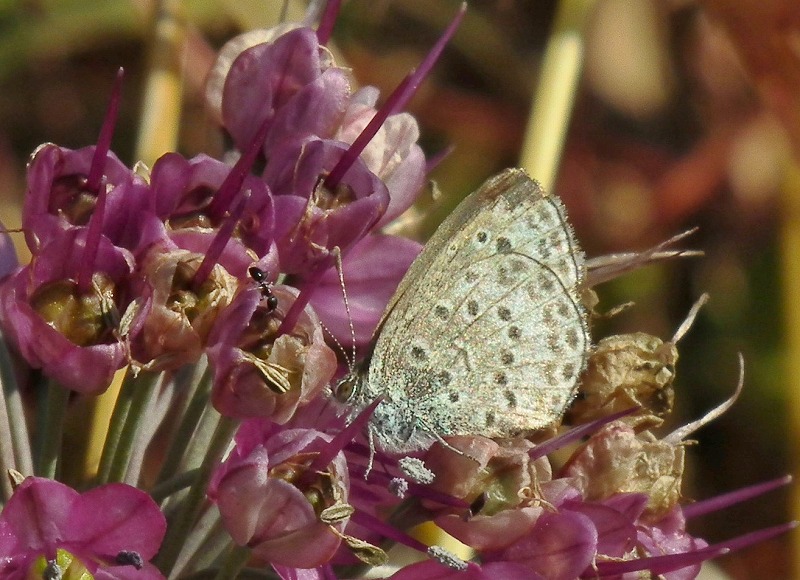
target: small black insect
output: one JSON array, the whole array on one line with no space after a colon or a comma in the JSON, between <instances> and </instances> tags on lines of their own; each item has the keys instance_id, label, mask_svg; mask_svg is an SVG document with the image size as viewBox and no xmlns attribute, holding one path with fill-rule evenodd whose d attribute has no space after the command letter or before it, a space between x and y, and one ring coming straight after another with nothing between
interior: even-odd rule
<instances>
[{"instance_id":1,"label":"small black insect","mask_svg":"<svg viewBox=\"0 0 800 580\"><path fill-rule=\"evenodd\" d=\"M278 299L272 292L272 284L266 280L266 273L258 267L253 266L248 269L248 272L251 277L256 283L262 295L262 299L266 300L267 307L270 312L274 311L278 305Z\"/></svg>"}]
</instances>

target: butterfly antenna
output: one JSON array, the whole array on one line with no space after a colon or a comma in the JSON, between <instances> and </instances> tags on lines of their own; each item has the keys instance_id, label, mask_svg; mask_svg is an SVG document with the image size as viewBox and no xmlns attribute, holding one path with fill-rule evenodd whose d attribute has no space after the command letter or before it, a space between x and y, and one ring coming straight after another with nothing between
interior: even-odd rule
<instances>
[{"instance_id":1,"label":"butterfly antenna","mask_svg":"<svg viewBox=\"0 0 800 580\"><path fill-rule=\"evenodd\" d=\"M346 358L348 358L347 352L335 336L320 319L320 325L325 333L327 334L334 343L341 354ZM353 364L348 360L348 369L352 371Z\"/></svg>"},{"instance_id":2,"label":"butterfly antenna","mask_svg":"<svg viewBox=\"0 0 800 580\"><path fill-rule=\"evenodd\" d=\"M348 365L351 371L354 369L356 357L356 340L354 326L350 308L344 279L342 258L340 248L337 246L332 249L336 260L336 267L339 278L340 286L342 291L343 301L347 315L348 323L351 336L351 357Z\"/></svg>"},{"instance_id":3,"label":"butterfly antenna","mask_svg":"<svg viewBox=\"0 0 800 580\"><path fill-rule=\"evenodd\" d=\"M338 246L333 248L333 253L336 257L336 266L343 294L345 307L348 317L348 321L351 335L352 347L349 356L347 351L338 339L324 323L320 319L320 324L323 330L330 338L347 362L348 374L354 373L355 367L355 336L354 327L344 284L340 248L339 250Z\"/></svg>"}]
</instances>

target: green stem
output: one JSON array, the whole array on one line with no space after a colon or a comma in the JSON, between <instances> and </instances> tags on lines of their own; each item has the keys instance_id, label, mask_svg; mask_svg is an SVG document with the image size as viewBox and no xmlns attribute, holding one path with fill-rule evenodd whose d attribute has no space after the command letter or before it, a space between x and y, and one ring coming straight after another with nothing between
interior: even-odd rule
<instances>
[{"instance_id":1,"label":"green stem","mask_svg":"<svg viewBox=\"0 0 800 580\"><path fill-rule=\"evenodd\" d=\"M54 381L50 381L45 387L39 402L37 421L37 442L36 451L35 474L44 477L53 479L58 475L59 460L63 435L64 421L71 392Z\"/></svg>"},{"instance_id":2,"label":"green stem","mask_svg":"<svg viewBox=\"0 0 800 580\"><path fill-rule=\"evenodd\" d=\"M7 405L4 397L0 396L0 473L7 474L10 469L16 469L14 457L14 448L13 439L10 428ZM2 495L0 502L4 503L7 502L13 492L10 481L8 477L0 477L0 491Z\"/></svg>"},{"instance_id":3,"label":"green stem","mask_svg":"<svg viewBox=\"0 0 800 580\"><path fill-rule=\"evenodd\" d=\"M194 433L190 439L182 461L182 467L185 469L193 469L201 464L205 455L209 443L220 421L220 414L211 406L207 406L197 427Z\"/></svg>"},{"instance_id":4,"label":"green stem","mask_svg":"<svg viewBox=\"0 0 800 580\"><path fill-rule=\"evenodd\" d=\"M12 359L1 333L0 334L0 380L2 384L2 393L7 409L8 422L13 450L15 469L28 476L33 473L33 462L28 429L20 391L17 383Z\"/></svg>"},{"instance_id":5,"label":"green stem","mask_svg":"<svg viewBox=\"0 0 800 580\"><path fill-rule=\"evenodd\" d=\"M206 512L202 517L214 515L215 519L210 523L201 528L204 522L201 520L186 542L186 548L180 557L187 561L181 568L191 574L198 570L208 570L213 568L231 544L231 536L225 528L219 516L219 510L214 509ZM185 572L181 572L182 577Z\"/></svg>"},{"instance_id":6,"label":"green stem","mask_svg":"<svg viewBox=\"0 0 800 580\"><path fill-rule=\"evenodd\" d=\"M239 572L245 567L252 553L249 548L232 544L231 548L223 561L214 580L235 580L238 576Z\"/></svg>"},{"instance_id":7,"label":"green stem","mask_svg":"<svg viewBox=\"0 0 800 580\"><path fill-rule=\"evenodd\" d=\"M149 492L155 502L160 503L165 500L169 496L190 486L198 474L199 469L193 469L172 477L161 482L151 488Z\"/></svg>"},{"instance_id":8,"label":"green stem","mask_svg":"<svg viewBox=\"0 0 800 580\"><path fill-rule=\"evenodd\" d=\"M109 481L112 466L128 415L136 395L142 388L145 381L154 380L154 374L145 372L135 375L129 366L124 379L109 424L98 471L97 484L103 484Z\"/></svg>"},{"instance_id":9,"label":"green stem","mask_svg":"<svg viewBox=\"0 0 800 580\"><path fill-rule=\"evenodd\" d=\"M222 417L215 431L202 464L198 471L197 477L182 505L175 521L169 528L161 550L155 560L156 565L165 575L169 576L184 544L186 538L194 525L202 508L208 483L216 466L222 457L238 425L238 421L232 418Z\"/></svg>"},{"instance_id":10,"label":"green stem","mask_svg":"<svg viewBox=\"0 0 800 580\"><path fill-rule=\"evenodd\" d=\"M162 373L142 372L137 379L138 387L133 394L127 414L117 442L113 458L110 467L107 481L122 482L127 472L138 430L144 418L155 389L158 384Z\"/></svg>"},{"instance_id":11,"label":"green stem","mask_svg":"<svg viewBox=\"0 0 800 580\"><path fill-rule=\"evenodd\" d=\"M212 507L205 512L187 539L178 564L178 573L182 578L186 573L191 574L197 571L209 569L221 558L223 553L230 547L232 541L230 535L225 529L218 510Z\"/></svg>"},{"instance_id":12,"label":"green stem","mask_svg":"<svg viewBox=\"0 0 800 580\"><path fill-rule=\"evenodd\" d=\"M178 428L172 439L157 480L160 484L175 476L183 462L187 448L187 442L191 441L210 399L211 379L211 370L207 368L200 380Z\"/></svg>"}]
</instances>

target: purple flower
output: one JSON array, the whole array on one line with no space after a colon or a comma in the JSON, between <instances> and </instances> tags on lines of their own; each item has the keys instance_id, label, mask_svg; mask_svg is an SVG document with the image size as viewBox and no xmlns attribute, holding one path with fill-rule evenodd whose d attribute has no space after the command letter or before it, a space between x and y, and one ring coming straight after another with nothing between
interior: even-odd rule
<instances>
[{"instance_id":1,"label":"purple flower","mask_svg":"<svg viewBox=\"0 0 800 580\"><path fill-rule=\"evenodd\" d=\"M146 493L124 484L109 484L81 493L59 482L37 477L27 477L17 488L0 515L0 575L7 580L26 580L39 559L56 560L59 549L75 557L98 580L137 579L155 579L164 577L148 562L158 550L166 529L166 521L158 506Z\"/></svg>"},{"instance_id":2,"label":"purple flower","mask_svg":"<svg viewBox=\"0 0 800 580\"><path fill-rule=\"evenodd\" d=\"M129 252L113 245L104 237L100 238L93 266L84 262L87 234L85 228L63 232L42 250L33 262L5 280L0 287L0 320L6 337L32 367L39 368L66 388L88 394L97 394L107 390L114 372L126 364L126 351L117 334L120 317L127 307L126 294L134 260ZM88 288L81 288L79 272L87 272Z\"/></svg>"},{"instance_id":3,"label":"purple flower","mask_svg":"<svg viewBox=\"0 0 800 580\"><path fill-rule=\"evenodd\" d=\"M74 151L51 144L44 144L35 151L28 166L28 184L23 207L22 222L28 247L35 254L66 229L86 227L97 203L98 192L90 187L87 182L96 151L95 145ZM103 170L103 178L98 186L106 189L107 200L102 231L114 244L131 249L135 247L147 216L147 189L144 181L124 165L110 150L106 155Z\"/></svg>"},{"instance_id":4,"label":"purple flower","mask_svg":"<svg viewBox=\"0 0 800 580\"><path fill-rule=\"evenodd\" d=\"M133 359L149 369L174 369L184 364L196 361L205 348L208 337L220 314L231 302L238 286L238 281L221 264L214 264L208 276L201 284L195 284L195 276L204 258L203 254L177 248L169 240L152 246L140 260L137 272L138 278L137 293L140 297L140 309L131 328L130 348Z\"/></svg>"},{"instance_id":5,"label":"purple flower","mask_svg":"<svg viewBox=\"0 0 800 580\"><path fill-rule=\"evenodd\" d=\"M240 190L249 194L243 213L243 219L239 221L234 233L234 239L257 256L262 256L270 250L273 238L274 217L272 200L265 183L254 176L241 175L241 184L235 175L233 180L228 179L233 169L228 165L204 155L200 155L188 160L176 153L168 153L158 159L153 168L151 178L151 192L155 214L165 223L172 232L193 231L212 231L219 226L226 217L228 202L219 207L213 203L218 195L223 195L232 199ZM248 261L253 262L254 255L250 255ZM223 186L232 190L220 191Z\"/></svg>"},{"instance_id":6,"label":"purple flower","mask_svg":"<svg viewBox=\"0 0 800 580\"><path fill-rule=\"evenodd\" d=\"M304 27L281 26L269 30L249 33L230 42L223 49L210 79L208 98L212 109L219 111L223 124L232 137L237 148L242 151L247 149L260 126L266 122L270 128L264 146L264 155L269 159L273 149L287 139L294 141L311 136L326 138L332 136L344 113L350 92L349 82L342 69L335 67L326 48L320 46L314 30Z\"/></svg>"},{"instance_id":7,"label":"purple flower","mask_svg":"<svg viewBox=\"0 0 800 580\"><path fill-rule=\"evenodd\" d=\"M214 378L212 399L215 407L223 415L240 418L268 418L277 423L286 423L298 407L320 397L336 370L336 356L326 344L319 320L310 308L305 309L289 334L276 335L282 320L296 298L297 290L286 286L274 286L271 291L278 300L277 309L271 310L254 287L240 293L214 330L208 351L209 361L214 371Z\"/></svg>"},{"instance_id":8,"label":"purple flower","mask_svg":"<svg viewBox=\"0 0 800 580\"><path fill-rule=\"evenodd\" d=\"M263 175L274 196L276 213L282 217L276 225L275 237L280 259L281 270L288 273L309 273L336 247L345 253L374 227L389 205L389 194L385 184L357 158L334 191L324 185L324 178L336 165L346 150L346 145L336 141L306 140L282 146L270 159Z\"/></svg>"},{"instance_id":9,"label":"purple flower","mask_svg":"<svg viewBox=\"0 0 800 580\"><path fill-rule=\"evenodd\" d=\"M277 430L269 421L249 421L241 427L236 436L236 446L214 476L208 495L217 503L225 528L237 544L250 547L254 555L273 565L307 569L319 566L329 561L338 549L348 517L347 503L349 484L347 465L343 454L339 453L327 464L318 469L312 462L327 446L330 437L312 429Z\"/></svg>"}]
</instances>

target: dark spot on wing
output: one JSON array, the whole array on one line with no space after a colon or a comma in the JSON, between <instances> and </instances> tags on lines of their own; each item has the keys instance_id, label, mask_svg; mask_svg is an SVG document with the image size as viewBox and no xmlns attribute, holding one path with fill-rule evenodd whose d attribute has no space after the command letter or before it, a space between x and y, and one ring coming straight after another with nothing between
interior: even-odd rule
<instances>
[{"instance_id":1,"label":"dark spot on wing","mask_svg":"<svg viewBox=\"0 0 800 580\"><path fill-rule=\"evenodd\" d=\"M411 351L411 355L415 360L423 362L427 360L428 356L426 351L422 347L416 346L412 346Z\"/></svg>"},{"instance_id":2,"label":"dark spot on wing","mask_svg":"<svg viewBox=\"0 0 800 580\"><path fill-rule=\"evenodd\" d=\"M508 407L512 409L517 407L518 403L517 397L514 392L510 390L503 391L508 404Z\"/></svg>"}]
</instances>

